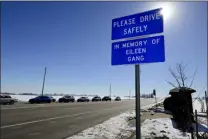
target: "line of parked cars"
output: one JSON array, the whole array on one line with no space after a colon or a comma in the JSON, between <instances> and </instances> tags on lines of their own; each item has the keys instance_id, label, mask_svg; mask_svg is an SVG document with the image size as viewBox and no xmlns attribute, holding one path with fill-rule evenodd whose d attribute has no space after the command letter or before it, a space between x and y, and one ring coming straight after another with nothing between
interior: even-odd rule
<instances>
[{"instance_id":1,"label":"line of parked cars","mask_svg":"<svg viewBox=\"0 0 208 139\"><path fill-rule=\"evenodd\" d=\"M56 99L51 96L46 96L42 95L44 96L38 96L34 98L29 99L29 101L28 102L32 104L39 103L49 103L56 102ZM17 102L18 102L18 100L14 98L13 99L10 95L6 95L0 94L0 104L7 105L5 104L9 104L11 105ZM74 96L73 96L68 95L64 96L58 99L58 102L61 103L65 103L74 102L76 101L74 97ZM94 96L96 97L93 97L91 101L93 102L104 101L110 101L112 100L111 97L107 96L105 96L102 98L98 96ZM77 102L88 102L91 100L87 97L80 97L78 100L77 98ZM121 99L119 96L115 98L115 101L121 101Z\"/></svg>"},{"instance_id":2,"label":"line of parked cars","mask_svg":"<svg viewBox=\"0 0 208 139\"><path fill-rule=\"evenodd\" d=\"M53 97L49 96L38 96L29 100L29 103L33 104L34 103L47 103L56 102L56 101ZM65 103L74 102L76 101L74 97L74 96L73 96L68 95L64 96L58 99L58 102L61 103ZM111 101L111 97L107 96L106 96L102 98L98 96L94 96L96 97L93 97L91 101L93 102L102 101ZM77 102L88 102L91 100L87 97L79 97L81 98L77 99ZM121 101L121 98L120 97L116 97L115 100L116 101Z\"/></svg>"}]
</instances>

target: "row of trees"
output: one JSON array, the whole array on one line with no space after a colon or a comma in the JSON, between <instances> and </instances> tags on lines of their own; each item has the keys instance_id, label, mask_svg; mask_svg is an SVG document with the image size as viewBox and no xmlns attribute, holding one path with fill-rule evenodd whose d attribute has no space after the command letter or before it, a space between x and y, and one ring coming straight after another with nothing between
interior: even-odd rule
<instances>
[{"instance_id":1,"label":"row of trees","mask_svg":"<svg viewBox=\"0 0 208 139\"><path fill-rule=\"evenodd\" d=\"M141 98L154 98L153 92L152 94L143 94L142 93Z\"/></svg>"}]
</instances>

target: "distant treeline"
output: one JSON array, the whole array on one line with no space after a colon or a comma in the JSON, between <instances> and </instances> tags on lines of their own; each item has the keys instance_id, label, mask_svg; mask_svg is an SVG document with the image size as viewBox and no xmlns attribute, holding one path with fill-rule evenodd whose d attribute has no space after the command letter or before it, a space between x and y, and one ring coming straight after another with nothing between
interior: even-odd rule
<instances>
[{"instance_id":1,"label":"distant treeline","mask_svg":"<svg viewBox=\"0 0 208 139\"><path fill-rule=\"evenodd\" d=\"M39 94L33 93L20 93L17 95L37 95Z\"/></svg>"},{"instance_id":2,"label":"distant treeline","mask_svg":"<svg viewBox=\"0 0 208 139\"><path fill-rule=\"evenodd\" d=\"M130 96L130 98L135 98L135 96ZM123 97L128 97L129 99L129 96L125 96Z\"/></svg>"},{"instance_id":3,"label":"distant treeline","mask_svg":"<svg viewBox=\"0 0 208 139\"><path fill-rule=\"evenodd\" d=\"M152 94L143 94L142 93L141 98L154 98L154 95Z\"/></svg>"},{"instance_id":4,"label":"distant treeline","mask_svg":"<svg viewBox=\"0 0 208 139\"><path fill-rule=\"evenodd\" d=\"M43 95L50 96L62 96L66 95L79 96L92 96L93 97L98 95L94 95L80 94L69 94L65 93L65 94L62 93L58 94L60 93L48 94L49 93ZM37 95L35 96L39 95L41 94L33 93L18 93L20 94L6 92L1 92L1 94L14 95Z\"/></svg>"},{"instance_id":5,"label":"distant treeline","mask_svg":"<svg viewBox=\"0 0 208 139\"><path fill-rule=\"evenodd\" d=\"M15 93L2 92L1 93L1 94L10 95L15 95Z\"/></svg>"}]
</instances>

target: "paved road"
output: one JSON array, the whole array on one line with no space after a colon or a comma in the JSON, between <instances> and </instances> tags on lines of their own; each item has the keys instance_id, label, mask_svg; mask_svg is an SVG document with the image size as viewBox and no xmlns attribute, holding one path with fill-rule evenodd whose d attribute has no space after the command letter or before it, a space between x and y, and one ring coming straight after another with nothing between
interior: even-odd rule
<instances>
[{"instance_id":1,"label":"paved road","mask_svg":"<svg viewBox=\"0 0 208 139\"><path fill-rule=\"evenodd\" d=\"M1 139L61 139L81 131L89 127L100 123L110 118L119 114L135 107L135 100L124 100L120 102L97 102L81 103L51 104L39 104L35 105L27 104L18 104L10 106L1 106ZM154 99L145 99L141 101L141 106L145 106L154 102Z\"/></svg>"}]
</instances>

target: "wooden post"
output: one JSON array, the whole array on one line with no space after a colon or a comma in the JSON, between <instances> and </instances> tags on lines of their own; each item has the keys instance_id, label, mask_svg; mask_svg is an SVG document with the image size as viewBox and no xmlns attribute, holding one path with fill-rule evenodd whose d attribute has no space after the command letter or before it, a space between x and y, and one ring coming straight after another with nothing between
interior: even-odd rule
<instances>
[{"instance_id":1,"label":"wooden post","mask_svg":"<svg viewBox=\"0 0 208 139\"><path fill-rule=\"evenodd\" d=\"M198 123L197 114L197 110L195 110L195 115L196 127L196 139L198 139Z\"/></svg>"}]
</instances>

